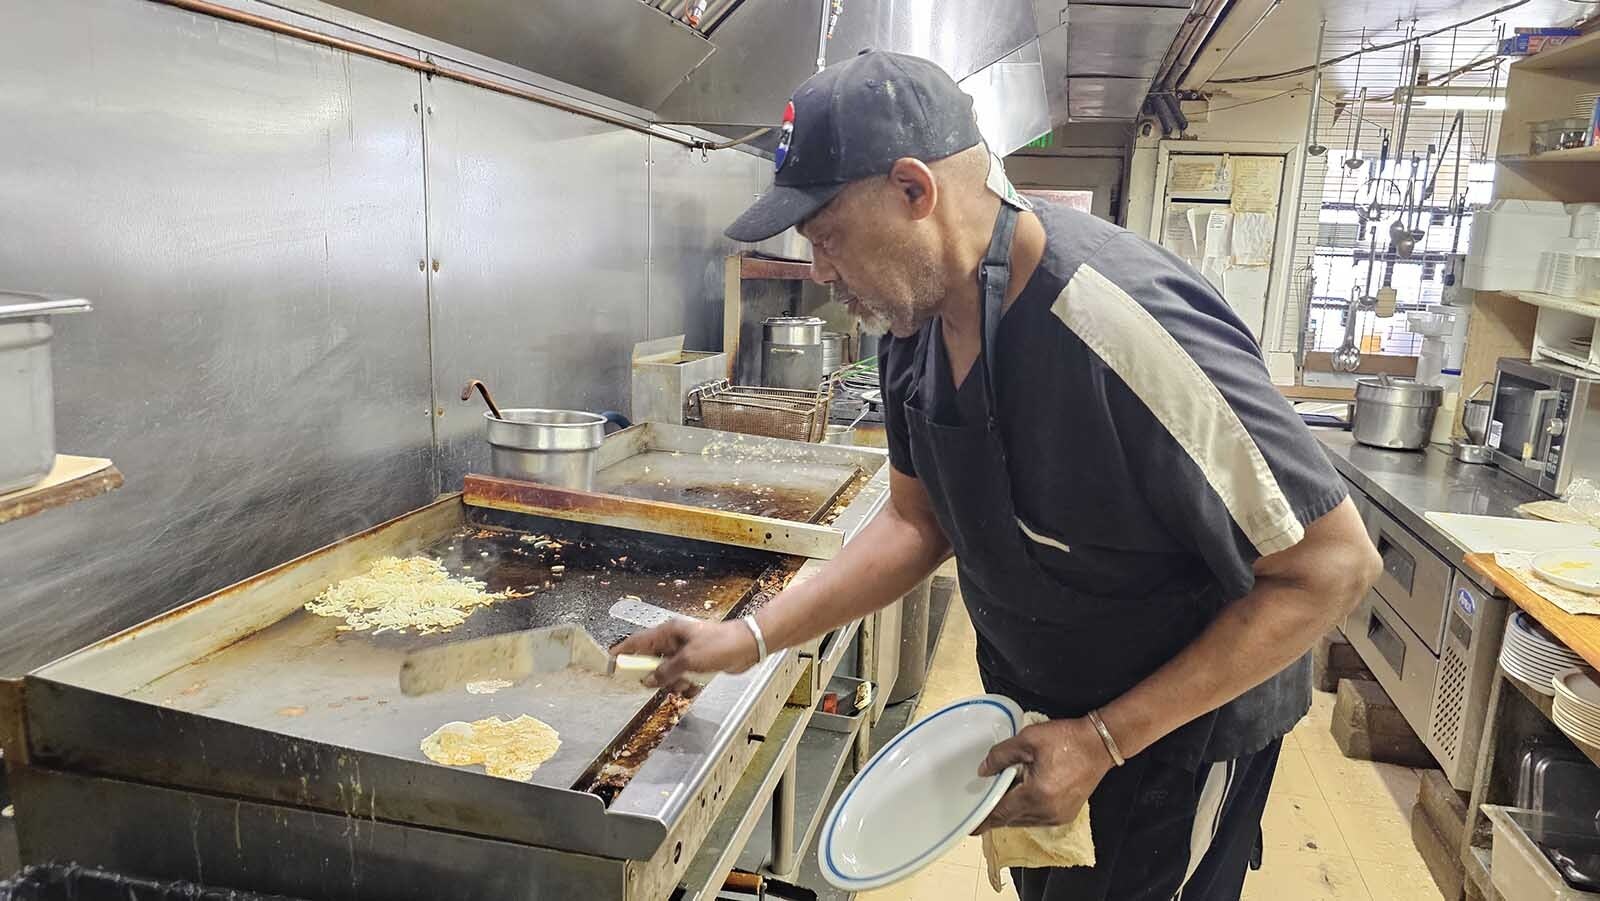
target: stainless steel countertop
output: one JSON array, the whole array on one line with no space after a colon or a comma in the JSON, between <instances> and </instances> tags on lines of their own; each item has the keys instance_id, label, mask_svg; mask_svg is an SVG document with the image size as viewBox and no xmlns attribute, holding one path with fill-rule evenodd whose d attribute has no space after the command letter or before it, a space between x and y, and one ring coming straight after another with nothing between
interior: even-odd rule
<instances>
[{"instance_id":1,"label":"stainless steel countertop","mask_svg":"<svg viewBox=\"0 0 1600 901\"><path fill-rule=\"evenodd\" d=\"M1515 517L1515 507L1530 501L1548 498L1544 494L1489 465L1462 464L1435 444L1422 451L1390 451L1358 444L1349 431L1314 429L1313 433L1323 445L1336 470L1457 568L1463 568L1462 559L1467 550L1423 517L1426 512L1440 512Z\"/></svg>"}]
</instances>

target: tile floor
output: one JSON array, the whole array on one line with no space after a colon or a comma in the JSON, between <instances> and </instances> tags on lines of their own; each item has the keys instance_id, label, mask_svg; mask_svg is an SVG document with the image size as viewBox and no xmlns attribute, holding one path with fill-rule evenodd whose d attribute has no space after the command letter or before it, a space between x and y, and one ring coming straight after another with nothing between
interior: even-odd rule
<instances>
[{"instance_id":1,"label":"tile floor","mask_svg":"<svg viewBox=\"0 0 1600 901\"><path fill-rule=\"evenodd\" d=\"M1416 770L1347 759L1340 753L1329 732L1333 695L1316 693L1311 713L1286 740L1264 820L1264 867L1246 878L1243 901L1438 901L1442 897L1412 843L1408 821L1420 782ZM902 884L857 896L862 901L1009 901L1017 896L1009 886L998 896L989 887L977 839L970 839L944 859ZM974 636L969 618L958 601L952 605L919 708L919 715L956 699L981 692L974 661Z\"/></svg>"}]
</instances>

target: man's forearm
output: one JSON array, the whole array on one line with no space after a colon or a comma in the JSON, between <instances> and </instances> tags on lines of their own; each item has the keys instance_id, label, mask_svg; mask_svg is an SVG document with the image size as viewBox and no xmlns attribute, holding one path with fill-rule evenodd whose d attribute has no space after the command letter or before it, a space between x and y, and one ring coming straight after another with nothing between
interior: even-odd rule
<instances>
[{"instance_id":1,"label":"man's forearm","mask_svg":"<svg viewBox=\"0 0 1600 901\"><path fill-rule=\"evenodd\" d=\"M1125 756L1137 754L1162 737L1190 721L1221 706L1268 679L1305 653L1337 621L1348 605L1337 598L1313 595L1297 585L1260 580L1251 594L1231 604L1180 654L1102 710L1101 715Z\"/></svg>"},{"instance_id":2,"label":"man's forearm","mask_svg":"<svg viewBox=\"0 0 1600 901\"><path fill-rule=\"evenodd\" d=\"M1306 528L1303 538L1292 547L1256 561L1254 587L1245 597L1227 605L1198 638L1178 655L1101 711L1101 716L1125 756L1137 754L1180 726L1225 704L1274 675L1302 655L1355 605L1376 579L1383 566L1354 504L1348 498Z\"/></svg>"},{"instance_id":3,"label":"man's forearm","mask_svg":"<svg viewBox=\"0 0 1600 901\"><path fill-rule=\"evenodd\" d=\"M784 591L756 615L770 649L793 646L844 625L885 606L907 593L949 556L948 542L934 526L912 522L888 506L817 575Z\"/></svg>"}]
</instances>

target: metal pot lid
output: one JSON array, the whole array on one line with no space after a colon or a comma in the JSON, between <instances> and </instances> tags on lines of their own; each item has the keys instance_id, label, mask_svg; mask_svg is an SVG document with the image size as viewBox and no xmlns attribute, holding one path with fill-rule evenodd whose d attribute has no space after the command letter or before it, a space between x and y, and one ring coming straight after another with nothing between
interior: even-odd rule
<instances>
[{"instance_id":1,"label":"metal pot lid","mask_svg":"<svg viewBox=\"0 0 1600 901\"><path fill-rule=\"evenodd\" d=\"M774 344L807 346L821 344L825 322L821 318L808 316L802 317L779 316L766 319L763 324L766 341Z\"/></svg>"},{"instance_id":2,"label":"metal pot lid","mask_svg":"<svg viewBox=\"0 0 1600 901\"><path fill-rule=\"evenodd\" d=\"M1362 379L1357 382L1356 401L1411 407L1437 407L1443 402L1444 390L1442 386L1425 384L1406 378L1393 378L1386 375L1376 379Z\"/></svg>"},{"instance_id":3,"label":"metal pot lid","mask_svg":"<svg viewBox=\"0 0 1600 901\"><path fill-rule=\"evenodd\" d=\"M536 408L510 408L501 410L503 418L495 418L490 412L484 411L489 442L492 446L527 451L586 451L598 448L603 441L606 419L598 414L586 411Z\"/></svg>"},{"instance_id":4,"label":"metal pot lid","mask_svg":"<svg viewBox=\"0 0 1600 901\"><path fill-rule=\"evenodd\" d=\"M93 307L88 300L61 295L48 295L31 293L0 291L0 320L7 319L90 311Z\"/></svg>"}]
</instances>

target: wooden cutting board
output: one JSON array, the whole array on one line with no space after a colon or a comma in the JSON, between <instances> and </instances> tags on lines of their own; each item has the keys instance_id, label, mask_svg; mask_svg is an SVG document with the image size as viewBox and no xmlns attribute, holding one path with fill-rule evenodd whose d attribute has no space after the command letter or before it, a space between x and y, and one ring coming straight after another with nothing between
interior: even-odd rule
<instances>
[{"instance_id":1,"label":"wooden cutting board","mask_svg":"<svg viewBox=\"0 0 1600 901\"><path fill-rule=\"evenodd\" d=\"M1453 538L1471 553L1490 553L1507 550L1543 550L1559 547L1578 547L1600 542L1600 530L1587 525L1515 518L1433 512L1427 512L1425 518Z\"/></svg>"}]
</instances>

